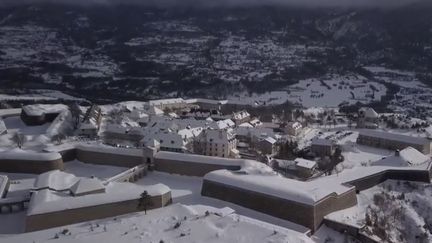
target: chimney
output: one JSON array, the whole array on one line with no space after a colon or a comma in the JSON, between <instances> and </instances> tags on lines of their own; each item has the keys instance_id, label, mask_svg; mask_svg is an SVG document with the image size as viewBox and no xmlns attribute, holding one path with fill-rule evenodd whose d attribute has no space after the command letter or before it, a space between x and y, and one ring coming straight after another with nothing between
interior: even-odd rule
<instances>
[{"instance_id":1,"label":"chimney","mask_svg":"<svg viewBox=\"0 0 432 243\"><path fill-rule=\"evenodd\" d=\"M395 152L395 156L398 157L400 156L400 152L399 149L396 149Z\"/></svg>"}]
</instances>

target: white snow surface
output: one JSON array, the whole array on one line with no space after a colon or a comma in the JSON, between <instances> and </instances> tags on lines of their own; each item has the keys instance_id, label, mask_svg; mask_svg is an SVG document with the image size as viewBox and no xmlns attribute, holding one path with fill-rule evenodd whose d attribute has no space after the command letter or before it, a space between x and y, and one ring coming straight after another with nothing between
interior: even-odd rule
<instances>
[{"instance_id":1,"label":"white snow surface","mask_svg":"<svg viewBox=\"0 0 432 243\"><path fill-rule=\"evenodd\" d=\"M282 228L278 226L259 221L233 213L229 208L215 208L210 206L173 204L167 207L148 211L146 215L142 212L110 218L34 232L1 238L1 242L16 243L33 241L40 242L78 243L91 242L117 243L122 242L136 243L141 242L177 242L181 243L200 242L253 243L271 242L276 243L312 243L313 241L304 234ZM61 234L62 229L67 229L71 234ZM57 234L57 239L52 238Z\"/></svg>"}]
</instances>

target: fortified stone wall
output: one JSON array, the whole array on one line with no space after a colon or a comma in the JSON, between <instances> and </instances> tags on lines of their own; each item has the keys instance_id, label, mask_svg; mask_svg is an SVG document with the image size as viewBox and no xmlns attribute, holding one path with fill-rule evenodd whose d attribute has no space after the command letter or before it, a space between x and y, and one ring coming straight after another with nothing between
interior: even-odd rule
<instances>
[{"instance_id":1,"label":"fortified stone wall","mask_svg":"<svg viewBox=\"0 0 432 243\"><path fill-rule=\"evenodd\" d=\"M173 174L177 174L191 176L195 176L202 177L206 174L212 171L217 170L223 169L232 170L238 170L242 168L240 166L232 165L219 165L215 164L195 163L176 160L161 159L156 157L154 162L155 164L155 170L169 173Z\"/></svg>"},{"instance_id":2,"label":"fortified stone wall","mask_svg":"<svg viewBox=\"0 0 432 243\"><path fill-rule=\"evenodd\" d=\"M384 171L371 175L357 179L346 183L347 184L355 186L357 191L365 190L381 183L389 179L397 180L414 181L430 183L430 169L426 170L388 170Z\"/></svg>"},{"instance_id":3,"label":"fortified stone wall","mask_svg":"<svg viewBox=\"0 0 432 243\"><path fill-rule=\"evenodd\" d=\"M316 224L314 216L314 206L303 204L285 199L272 196L224 184L206 180L203 181L201 195L211 197L230 202L261 212L299 224L314 230Z\"/></svg>"},{"instance_id":4,"label":"fortified stone wall","mask_svg":"<svg viewBox=\"0 0 432 243\"><path fill-rule=\"evenodd\" d=\"M66 210L53 212L42 214L30 215L26 217L25 230L27 232L40 230L87 221L121 215L140 211L138 208L138 199L130 200L113 203L99 205ZM148 209L164 207L172 202L171 196L171 192L167 192L166 194L151 197L152 205Z\"/></svg>"},{"instance_id":5,"label":"fortified stone wall","mask_svg":"<svg viewBox=\"0 0 432 243\"><path fill-rule=\"evenodd\" d=\"M85 163L96 164L116 166L127 167L133 167L139 165L143 163L143 156L139 156L123 154L116 154L115 152L111 153L103 152L99 152L96 150L92 151L90 150L84 150L77 148L76 151L76 158L80 161Z\"/></svg>"},{"instance_id":6,"label":"fortified stone wall","mask_svg":"<svg viewBox=\"0 0 432 243\"><path fill-rule=\"evenodd\" d=\"M4 159L0 158L0 172L17 173L21 173L40 174L52 170L63 170L64 167L62 158L50 161L42 160L28 160L8 159Z\"/></svg>"}]
</instances>

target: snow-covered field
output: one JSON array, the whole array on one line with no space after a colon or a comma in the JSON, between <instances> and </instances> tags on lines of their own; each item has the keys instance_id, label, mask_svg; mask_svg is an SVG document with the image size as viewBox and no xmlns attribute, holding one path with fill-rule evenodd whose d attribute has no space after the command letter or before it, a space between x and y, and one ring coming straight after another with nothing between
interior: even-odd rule
<instances>
[{"instance_id":1,"label":"snow-covered field","mask_svg":"<svg viewBox=\"0 0 432 243\"><path fill-rule=\"evenodd\" d=\"M199 205L193 206L175 204L168 207L149 211L146 215L142 213L137 213L83 223L41 231L0 238L1 242L15 243L30 242L103 242L107 243L130 242L189 242L242 242L253 243L272 242L276 243L281 242L306 243L314 241L300 233L284 229L280 227L259 222L255 220L235 214L231 214L232 211L226 208L222 209Z\"/></svg>"},{"instance_id":2,"label":"snow-covered field","mask_svg":"<svg viewBox=\"0 0 432 243\"><path fill-rule=\"evenodd\" d=\"M304 107L338 107L340 103L351 104L361 102L366 104L375 101L379 101L382 96L386 94L386 87L382 84L368 80L361 76L351 75L341 76L333 75L329 77L321 79L312 79L302 80L298 83L287 87L286 91L277 91L267 92L263 94L258 94L254 93L250 94L246 92L229 96L228 99L230 103L238 104L261 105L275 105L282 104L288 101L295 104L301 105Z\"/></svg>"},{"instance_id":3,"label":"snow-covered field","mask_svg":"<svg viewBox=\"0 0 432 243\"><path fill-rule=\"evenodd\" d=\"M0 94L0 100L7 101L15 101L20 100L27 101L25 100L34 101L54 101L60 99L64 100L77 101L85 101L85 99L79 98L69 95L57 90L36 89L31 91L34 93L26 94L12 95L4 94Z\"/></svg>"},{"instance_id":4,"label":"snow-covered field","mask_svg":"<svg viewBox=\"0 0 432 243\"><path fill-rule=\"evenodd\" d=\"M336 76L331 78L322 80L313 79L303 80L299 82L299 83L289 87L290 94L288 98L289 101L303 105L305 107L312 107L316 106L327 107L336 107L342 103L352 104L357 102L368 103L379 100L382 96L386 94L386 89L384 85L374 82L368 80L363 77L351 76Z\"/></svg>"}]
</instances>

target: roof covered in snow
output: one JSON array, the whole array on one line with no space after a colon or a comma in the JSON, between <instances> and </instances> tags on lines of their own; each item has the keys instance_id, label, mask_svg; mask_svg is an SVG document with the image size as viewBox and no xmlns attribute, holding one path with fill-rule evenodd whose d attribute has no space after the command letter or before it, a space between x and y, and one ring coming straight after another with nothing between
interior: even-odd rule
<instances>
[{"instance_id":1,"label":"roof covered in snow","mask_svg":"<svg viewBox=\"0 0 432 243\"><path fill-rule=\"evenodd\" d=\"M295 159L296 165L296 166L308 169L312 169L316 167L317 165L318 164L314 161L301 158L297 158Z\"/></svg>"},{"instance_id":2,"label":"roof covered in snow","mask_svg":"<svg viewBox=\"0 0 432 243\"><path fill-rule=\"evenodd\" d=\"M335 181L330 182L325 185L313 182L304 182L286 178L274 173L263 173L258 170L251 173L241 173L225 170L219 170L208 173L204 178L204 179L243 189L257 192L309 205L313 205L322 199L332 194L341 194L351 189L352 187L341 185L339 182Z\"/></svg>"},{"instance_id":3,"label":"roof covered in snow","mask_svg":"<svg viewBox=\"0 0 432 243\"><path fill-rule=\"evenodd\" d=\"M76 183L79 179L73 175L59 170L52 170L54 171L49 171L41 174L36 178L35 185L34 184L35 189L39 189L50 188L50 189L60 191L69 189L72 185Z\"/></svg>"},{"instance_id":4,"label":"roof covered in snow","mask_svg":"<svg viewBox=\"0 0 432 243\"><path fill-rule=\"evenodd\" d=\"M247 111L243 110L244 111L240 111L233 113L233 119L235 120L239 120L244 119L248 117L250 117L250 115Z\"/></svg>"},{"instance_id":5,"label":"roof covered in snow","mask_svg":"<svg viewBox=\"0 0 432 243\"><path fill-rule=\"evenodd\" d=\"M78 195L90 193L98 191L103 191L106 189L105 188L100 180L96 178L81 178L70 187L71 191L74 195Z\"/></svg>"},{"instance_id":6,"label":"roof covered in snow","mask_svg":"<svg viewBox=\"0 0 432 243\"><path fill-rule=\"evenodd\" d=\"M275 144L277 142L276 139L275 139L271 137L268 137L263 140L271 144Z\"/></svg>"},{"instance_id":7,"label":"roof covered in snow","mask_svg":"<svg viewBox=\"0 0 432 243\"><path fill-rule=\"evenodd\" d=\"M150 115L162 115L165 113L162 110L154 106L151 106L151 108L150 106L146 112Z\"/></svg>"},{"instance_id":8,"label":"roof covered in snow","mask_svg":"<svg viewBox=\"0 0 432 243\"><path fill-rule=\"evenodd\" d=\"M46 114L56 113L60 113L69 108L65 105L61 104L35 104L31 105L27 105L22 108L22 111L26 113L27 115L32 116L40 116Z\"/></svg>"},{"instance_id":9,"label":"roof covered in snow","mask_svg":"<svg viewBox=\"0 0 432 243\"><path fill-rule=\"evenodd\" d=\"M158 106L168 104L178 104L185 103L185 100L181 98L172 98L170 99L166 99L152 100L148 102L150 106Z\"/></svg>"},{"instance_id":10,"label":"roof covered in snow","mask_svg":"<svg viewBox=\"0 0 432 243\"><path fill-rule=\"evenodd\" d=\"M359 109L359 113L363 114L364 117L369 118L379 118L379 116L377 112L372 108L368 107L363 107Z\"/></svg>"},{"instance_id":11,"label":"roof covered in snow","mask_svg":"<svg viewBox=\"0 0 432 243\"><path fill-rule=\"evenodd\" d=\"M45 213L77 208L86 207L134 199L138 199L143 191L147 190L150 195L161 195L169 192L171 190L163 184L157 184L143 187L130 183L111 182L104 186L105 192L82 195L83 196L74 196L70 195L69 191L75 189L82 192L101 188L99 184L87 178L80 182L83 178L77 177L71 174L63 172L57 170L48 172L40 175L37 179L36 184L44 185L48 184L50 189L42 189L33 192L27 213L29 215L41 214Z\"/></svg>"},{"instance_id":12,"label":"roof covered in snow","mask_svg":"<svg viewBox=\"0 0 432 243\"><path fill-rule=\"evenodd\" d=\"M413 166L423 164L431 161L431 159L427 156L415 149L411 147L407 147L407 148L395 153L395 155L389 156L380 160L376 161L372 163L373 165L390 166Z\"/></svg>"},{"instance_id":13,"label":"roof covered in snow","mask_svg":"<svg viewBox=\"0 0 432 243\"><path fill-rule=\"evenodd\" d=\"M220 104L227 104L228 102L228 100L217 100L209 99L199 98L195 98L193 99L189 99L185 100L185 102L191 104L198 103L215 104L215 105Z\"/></svg>"}]
</instances>

